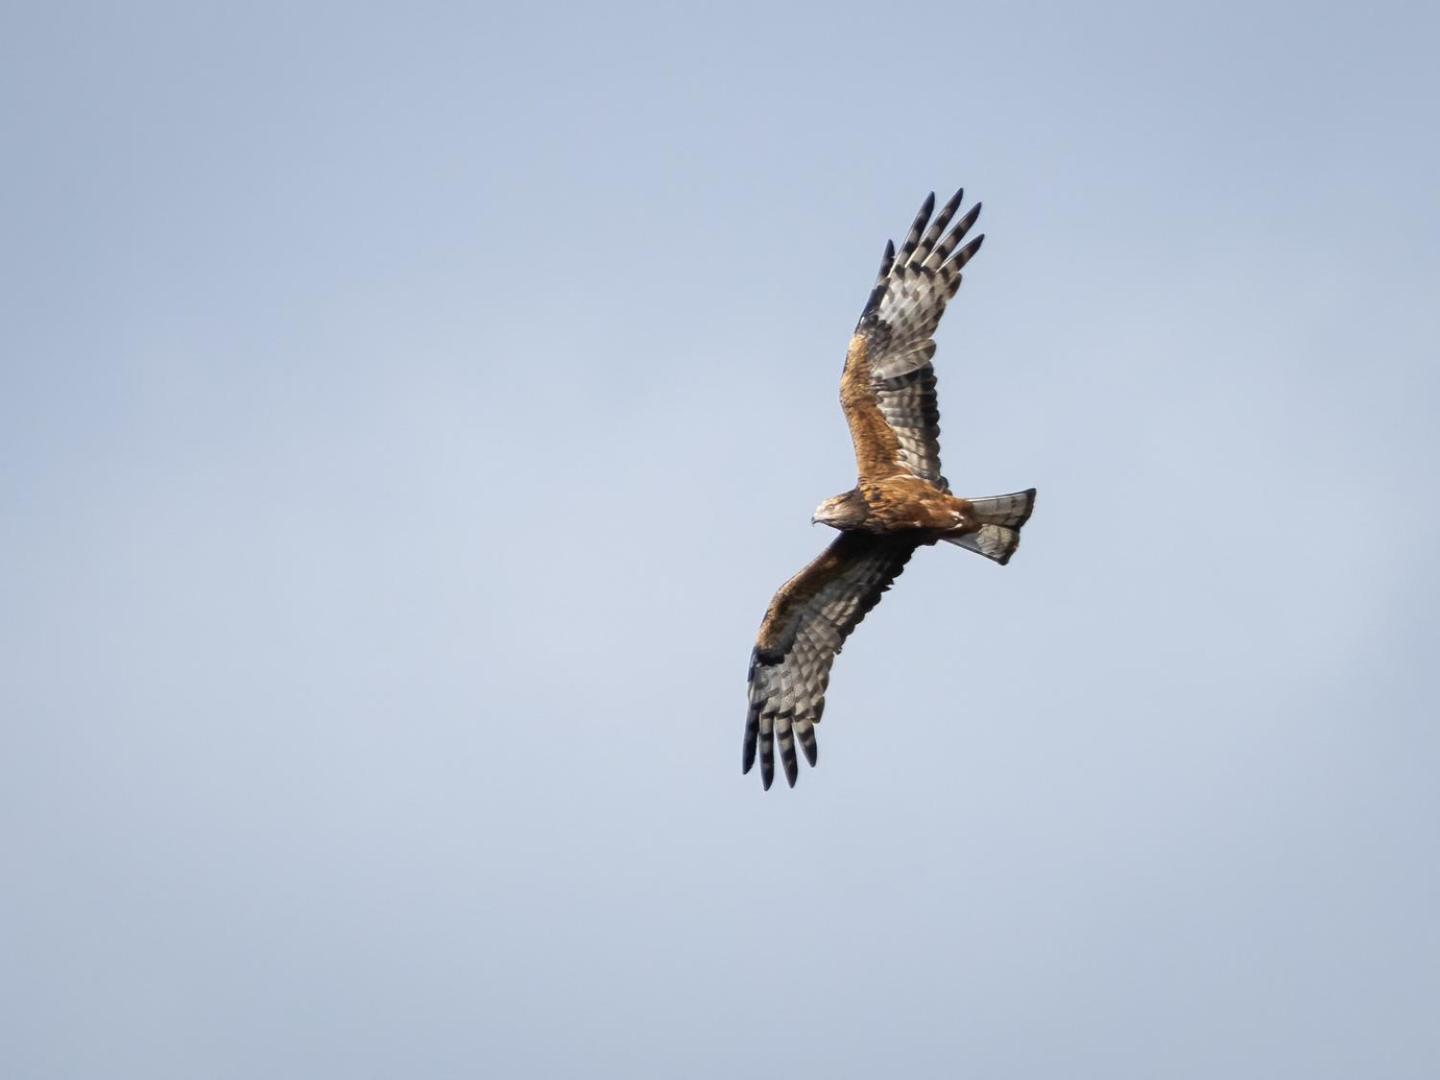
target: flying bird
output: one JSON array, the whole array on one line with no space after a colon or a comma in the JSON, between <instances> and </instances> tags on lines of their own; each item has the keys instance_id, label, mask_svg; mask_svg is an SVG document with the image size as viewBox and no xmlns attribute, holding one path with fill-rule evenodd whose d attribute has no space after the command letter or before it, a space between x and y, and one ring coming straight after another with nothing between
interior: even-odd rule
<instances>
[{"instance_id":1,"label":"flying bird","mask_svg":"<svg viewBox=\"0 0 1440 1080\"><path fill-rule=\"evenodd\" d=\"M967 499L954 496L941 472L933 333L962 280L962 270L980 249L983 235L960 246L981 213L979 202L950 227L963 199L962 189L931 219L935 204L933 193L925 200L898 252L887 242L879 273L849 344L840 384L840 401L850 429L858 470L856 487L820 504L811 520L836 528L840 534L821 555L778 589L768 608L751 655L748 709L743 748L743 772L749 773L758 755L764 789L773 785L776 741L788 784L793 787L798 775L797 740L810 766L817 764L816 726L821 718L832 665L845 640L897 578L918 547L945 541L1005 565L1014 553L1034 505L1036 489L987 498Z\"/></svg>"}]
</instances>

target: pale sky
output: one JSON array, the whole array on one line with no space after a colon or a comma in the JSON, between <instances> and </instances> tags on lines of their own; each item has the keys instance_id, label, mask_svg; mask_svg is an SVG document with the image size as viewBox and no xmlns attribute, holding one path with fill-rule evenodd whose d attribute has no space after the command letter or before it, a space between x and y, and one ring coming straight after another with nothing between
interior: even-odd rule
<instances>
[{"instance_id":1,"label":"pale sky","mask_svg":"<svg viewBox=\"0 0 1440 1080\"><path fill-rule=\"evenodd\" d=\"M553 7L145 4L12 6L0 19L0 287L0 1073L8 1078L699 1077L1430 1078L1440 1074L1440 717L1436 475L1440 397L1440 85L1434 5L782 5ZM1040 488L1022 549L1006 569L954 548L922 551L837 661L816 769L768 793L739 771L748 651L771 592L830 539L809 514L855 475L836 392L843 351L887 239L903 232L925 192L983 199L986 242L937 336L945 472L962 495Z\"/></svg>"}]
</instances>

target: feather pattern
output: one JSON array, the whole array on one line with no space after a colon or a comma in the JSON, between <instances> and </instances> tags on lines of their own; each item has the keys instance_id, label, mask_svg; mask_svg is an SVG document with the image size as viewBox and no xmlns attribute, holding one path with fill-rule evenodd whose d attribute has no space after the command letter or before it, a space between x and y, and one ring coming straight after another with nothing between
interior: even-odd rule
<instances>
[{"instance_id":1,"label":"feather pattern","mask_svg":"<svg viewBox=\"0 0 1440 1080\"><path fill-rule=\"evenodd\" d=\"M822 502L813 519L841 531L829 548L780 588L771 601L751 656L742 764L747 774L759 760L764 788L773 786L777 743L786 780L793 787L798 775L797 745L813 767L819 754L814 731L823 714L831 668L848 636L891 586L918 547L946 540L1004 565L1013 555L1034 505L1035 489L974 500L955 498L941 472L933 334L961 282L961 271L980 248L983 236L963 243L979 216L979 203L957 219L963 196L960 191L936 213L933 192L925 201L899 247L887 242L878 274L847 351L839 392L855 450L858 478L854 489Z\"/></svg>"},{"instance_id":2,"label":"feather pattern","mask_svg":"<svg viewBox=\"0 0 1440 1080\"><path fill-rule=\"evenodd\" d=\"M936 379L931 361L935 351L933 336L947 304L961 285L963 268L980 248L983 235L960 247L982 209L978 203L950 227L964 196L959 190L932 219L934 194L925 200L898 252L888 243L879 274L849 347L840 396L851 430L861 479L876 479L903 470L946 491L949 487L941 472Z\"/></svg>"},{"instance_id":3,"label":"feather pattern","mask_svg":"<svg viewBox=\"0 0 1440 1080\"><path fill-rule=\"evenodd\" d=\"M742 769L748 773L759 756L764 787L768 789L773 781L776 742L788 784L794 786L798 773L797 740L810 766L816 764L818 752L814 730L821 717L832 664L846 639L902 571L919 543L916 538L847 531L779 590L771 602L752 653L749 675L749 704L743 749Z\"/></svg>"}]
</instances>

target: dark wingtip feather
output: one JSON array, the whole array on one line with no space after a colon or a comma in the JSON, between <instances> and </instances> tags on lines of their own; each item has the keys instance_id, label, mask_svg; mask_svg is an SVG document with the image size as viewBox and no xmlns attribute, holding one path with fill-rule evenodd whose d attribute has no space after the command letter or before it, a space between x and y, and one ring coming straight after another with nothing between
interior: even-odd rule
<instances>
[{"instance_id":1,"label":"dark wingtip feather","mask_svg":"<svg viewBox=\"0 0 1440 1080\"><path fill-rule=\"evenodd\" d=\"M934 209L935 201L934 191L928 194L915 218L913 223L899 252L899 259L902 266L907 264L910 257L916 249L926 225Z\"/></svg>"},{"instance_id":2,"label":"dark wingtip feather","mask_svg":"<svg viewBox=\"0 0 1440 1080\"><path fill-rule=\"evenodd\" d=\"M773 726L768 730L762 729L759 736L761 772L764 790L769 790L774 780L774 733Z\"/></svg>"},{"instance_id":3,"label":"dark wingtip feather","mask_svg":"<svg viewBox=\"0 0 1440 1080\"><path fill-rule=\"evenodd\" d=\"M916 259L922 262L926 261L935 248L951 219L957 210L963 195L963 189L955 194L940 210L936 215L921 239L916 250Z\"/></svg>"},{"instance_id":4,"label":"dark wingtip feather","mask_svg":"<svg viewBox=\"0 0 1440 1080\"><path fill-rule=\"evenodd\" d=\"M962 240L977 221L981 213L983 204L977 202L956 224L950 238L951 242L950 247L953 248L955 244Z\"/></svg>"},{"instance_id":5,"label":"dark wingtip feather","mask_svg":"<svg viewBox=\"0 0 1440 1080\"><path fill-rule=\"evenodd\" d=\"M951 265L957 270L962 269L979 251L985 238L983 233L969 243L956 254Z\"/></svg>"},{"instance_id":6,"label":"dark wingtip feather","mask_svg":"<svg viewBox=\"0 0 1440 1080\"><path fill-rule=\"evenodd\" d=\"M963 187L955 193L941 209L932 226L931 231L936 239L940 234L958 209L963 199Z\"/></svg>"},{"instance_id":7,"label":"dark wingtip feather","mask_svg":"<svg viewBox=\"0 0 1440 1080\"><path fill-rule=\"evenodd\" d=\"M742 775L749 773L754 765L758 745L759 733L759 707L752 703L747 710L746 722L742 752ZM749 679L753 680L757 659L752 652L752 656Z\"/></svg>"},{"instance_id":8,"label":"dark wingtip feather","mask_svg":"<svg viewBox=\"0 0 1440 1080\"><path fill-rule=\"evenodd\" d=\"M887 289L887 279L893 267L895 258L895 246L893 240L889 240L882 257L882 263L873 288L862 311L860 319L857 325L857 331L864 323L866 318L878 309Z\"/></svg>"},{"instance_id":9,"label":"dark wingtip feather","mask_svg":"<svg viewBox=\"0 0 1440 1080\"><path fill-rule=\"evenodd\" d=\"M925 264L929 267L934 268L941 267L975 223L980 213L981 204L976 203L935 246L932 252L928 253Z\"/></svg>"},{"instance_id":10,"label":"dark wingtip feather","mask_svg":"<svg viewBox=\"0 0 1440 1080\"><path fill-rule=\"evenodd\" d=\"M893 240L888 240L882 257L882 263L877 278L877 285L884 282L890 273L894 263L896 250Z\"/></svg>"},{"instance_id":11,"label":"dark wingtip feather","mask_svg":"<svg viewBox=\"0 0 1440 1080\"><path fill-rule=\"evenodd\" d=\"M812 767L816 766L818 758L818 745L812 734L807 738L802 740L802 749L808 764Z\"/></svg>"}]
</instances>

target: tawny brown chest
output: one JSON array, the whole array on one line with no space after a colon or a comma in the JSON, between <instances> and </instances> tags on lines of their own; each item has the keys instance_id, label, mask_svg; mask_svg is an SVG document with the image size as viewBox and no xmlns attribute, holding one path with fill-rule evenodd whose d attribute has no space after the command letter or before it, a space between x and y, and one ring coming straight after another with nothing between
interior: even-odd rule
<instances>
[{"instance_id":1,"label":"tawny brown chest","mask_svg":"<svg viewBox=\"0 0 1440 1080\"><path fill-rule=\"evenodd\" d=\"M878 480L861 482L858 488L869 512L864 528L878 532L891 532L919 529L953 530L964 526L968 520L969 503L940 490L922 479L904 474Z\"/></svg>"}]
</instances>

